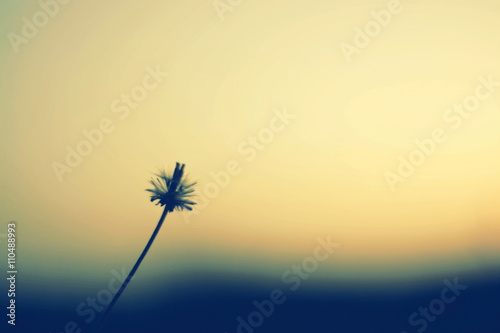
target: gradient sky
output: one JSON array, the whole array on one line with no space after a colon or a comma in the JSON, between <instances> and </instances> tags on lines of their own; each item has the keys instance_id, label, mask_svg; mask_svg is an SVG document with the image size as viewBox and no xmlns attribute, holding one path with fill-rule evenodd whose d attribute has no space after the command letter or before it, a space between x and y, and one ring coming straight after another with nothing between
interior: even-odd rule
<instances>
[{"instance_id":1,"label":"gradient sky","mask_svg":"<svg viewBox=\"0 0 500 333\"><path fill-rule=\"evenodd\" d=\"M371 43L348 63L339 48L342 42L353 44L355 30L374 19L369 13L387 8L388 1L268 1L260 0L244 1L221 20L210 1L93 1L67 3L16 53L7 36L10 32L21 34L24 17L30 18L41 9L36 1L3 1L0 5L0 83L1 179L1 221L18 220L19 255L23 258L25 274L48 280L55 275L66 281L107 276L112 268L131 267L161 216L161 209L151 204L145 190L149 176L161 166L173 168L175 161L186 163L191 178L198 181L200 192L212 181L210 174L224 170L228 161L238 161L242 171L187 224L180 213L170 214L142 269L144 275L201 268L217 271L264 275L287 268L276 263L295 263L312 254L317 237L328 237L343 245L319 273L325 279L370 279L425 276L450 269L472 270L499 263L500 212L498 202L500 191L500 87L455 131L442 118L447 109L475 92L479 76L500 79L500 2L487 0L401 1L403 8ZM449 138L393 193L383 178L386 171L396 172L399 155L408 156L415 148L414 140L429 138L434 128L444 128ZM84 138L82 131L97 128L104 117L111 119L115 129L60 182L51 166L54 161L64 163L67 145L74 149ZM141 83L148 69L158 67L170 74L123 120L112 110L112 103ZM285 108L296 117L251 161L237 151L239 146L268 126L276 111Z\"/></svg>"}]
</instances>

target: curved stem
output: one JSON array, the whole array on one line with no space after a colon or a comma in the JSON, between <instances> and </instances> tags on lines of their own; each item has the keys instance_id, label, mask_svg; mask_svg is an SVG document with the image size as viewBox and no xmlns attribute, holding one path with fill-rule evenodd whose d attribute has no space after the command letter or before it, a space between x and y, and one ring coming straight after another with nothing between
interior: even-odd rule
<instances>
[{"instance_id":1,"label":"curved stem","mask_svg":"<svg viewBox=\"0 0 500 333\"><path fill-rule=\"evenodd\" d=\"M161 217L152 235L143 251L132 269L116 294L106 309L101 318L98 328L102 325L106 317L112 309L114 305L117 301L133 277L150 248L156 237L166 217L168 212L168 208L166 206Z\"/></svg>"}]
</instances>

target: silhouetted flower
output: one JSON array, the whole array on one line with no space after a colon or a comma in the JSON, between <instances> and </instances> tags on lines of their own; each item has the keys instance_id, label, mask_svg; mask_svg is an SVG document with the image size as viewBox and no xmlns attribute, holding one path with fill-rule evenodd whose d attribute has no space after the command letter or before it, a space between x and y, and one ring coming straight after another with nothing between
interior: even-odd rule
<instances>
[{"instance_id":1,"label":"silhouetted flower","mask_svg":"<svg viewBox=\"0 0 500 333\"><path fill-rule=\"evenodd\" d=\"M194 189L193 188L196 183L197 182L191 183L185 178L183 178L185 164L176 163L176 167L172 175L167 174L165 170L161 170L156 176L149 181L155 187L151 189L146 190L152 193L151 198L152 203L158 199L157 205L165 206L170 213L175 209L181 211L184 209L192 210L191 206L197 204L194 202L188 199L193 196Z\"/></svg>"},{"instance_id":2,"label":"silhouetted flower","mask_svg":"<svg viewBox=\"0 0 500 333\"><path fill-rule=\"evenodd\" d=\"M158 223L146 246L127 277L107 307L102 315L98 326L98 330L101 328L106 318L125 289L131 280L148 252L156 237L168 213L175 209L181 211L184 209L192 210L191 206L197 204L187 198L193 197L194 188L195 183L189 183L186 178L183 178L184 172L184 164L176 163L175 169L172 175L168 175L163 169L153 178L149 181L155 188L146 190L152 193L151 198L152 203L157 200L160 205L165 207Z\"/></svg>"}]
</instances>

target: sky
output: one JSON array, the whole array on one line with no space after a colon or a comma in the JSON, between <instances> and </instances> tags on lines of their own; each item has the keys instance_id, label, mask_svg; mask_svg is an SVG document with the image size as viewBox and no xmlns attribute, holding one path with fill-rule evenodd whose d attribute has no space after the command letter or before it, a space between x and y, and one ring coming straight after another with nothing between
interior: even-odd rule
<instances>
[{"instance_id":1,"label":"sky","mask_svg":"<svg viewBox=\"0 0 500 333\"><path fill-rule=\"evenodd\" d=\"M71 1L47 7L52 16L41 14L41 3L33 1L3 1L0 5L0 121L2 162L0 180L1 220L18 222L18 253L23 258L27 289L42 283L48 286L106 279L112 269L130 268L147 241L161 214L161 208L150 203L146 190L150 177L161 167L172 170L176 162L185 163L190 179L196 180L199 206L194 214L170 213L141 270L142 276L156 278L202 269L223 274L239 273L259 277L273 277L312 254L320 237L341 244L334 257L323 263L316 277L322 281L376 281L395 278L410 282L450 270L472 271L499 265L500 212L497 201L500 193L500 111L500 43L500 2L479 0L444 1L273 1L131 1ZM454 107L466 103L461 112Z\"/></svg>"}]
</instances>

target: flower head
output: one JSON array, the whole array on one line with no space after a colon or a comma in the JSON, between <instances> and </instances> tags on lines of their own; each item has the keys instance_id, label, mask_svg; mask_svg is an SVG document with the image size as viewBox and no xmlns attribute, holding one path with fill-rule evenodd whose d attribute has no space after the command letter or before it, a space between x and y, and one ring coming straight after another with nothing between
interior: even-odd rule
<instances>
[{"instance_id":1,"label":"flower head","mask_svg":"<svg viewBox=\"0 0 500 333\"><path fill-rule=\"evenodd\" d=\"M184 209L192 210L191 206L197 204L194 202L188 199L193 196L194 191L193 187L196 183L189 183L187 179L183 177L185 164L176 163L175 169L172 175L166 173L163 169L154 177L149 181L155 188L145 190L152 193L151 196L151 202L158 200L157 205L166 206L167 211L171 212L175 209L181 211Z\"/></svg>"}]
</instances>

